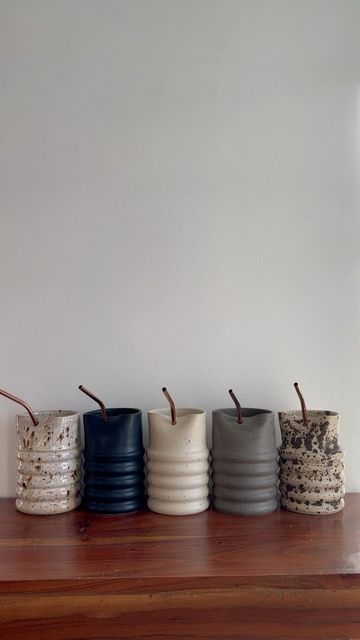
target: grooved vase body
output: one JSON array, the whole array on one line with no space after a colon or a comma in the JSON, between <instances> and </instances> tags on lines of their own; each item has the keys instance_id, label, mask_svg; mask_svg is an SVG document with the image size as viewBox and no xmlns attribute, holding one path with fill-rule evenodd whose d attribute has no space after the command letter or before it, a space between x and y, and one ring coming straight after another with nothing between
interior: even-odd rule
<instances>
[{"instance_id":1,"label":"grooved vase body","mask_svg":"<svg viewBox=\"0 0 360 640\"><path fill-rule=\"evenodd\" d=\"M144 450L143 446L141 413L139 409L116 408L107 410L108 422L104 421L100 411L86 412L83 417L85 442L84 457L84 503L87 508L94 511L106 513L122 513L136 511L144 507Z\"/></svg>"},{"instance_id":2,"label":"grooved vase body","mask_svg":"<svg viewBox=\"0 0 360 640\"><path fill-rule=\"evenodd\" d=\"M17 415L18 465L16 498L16 507L19 511L30 514L45 515L55 514L70 511L76 508L81 503L81 490L82 464L79 414L69 411L51 411L34 413L40 424L34 426L29 415Z\"/></svg>"},{"instance_id":3,"label":"grooved vase body","mask_svg":"<svg viewBox=\"0 0 360 640\"><path fill-rule=\"evenodd\" d=\"M213 444L211 452L212 458L214 508L227 513L249 515L262 515L274 511L278 505L278 454L276 448L275 435L274 416L272 412L262 409L242 408L243 424L238 423L235 408L213 410Z\"/></svg>"},{"instance_id":4,"label":"grooved vase body","mask_svg":"<svg viewBox=\"0 0 360 640\"><path fill-rule=\"evenodd\" d=\"M339 428L339 414L329 411L308 411L308 425L305 427L301 411L279 412L279 421L282 437L282 444L279 451L280 455L280 483L281 505L288 510L308 514L321 515L335 513L341 510L344 506L345 483L344 472L344 451L340 447L338 442Z\"/></svg>"},{"instance_id":5,"label":"grooved vase body","mask_svg":"<svg viewBox=\"0 0 360 640\"><path fill-rule=\"evenodd\" d=\"M150 510L167 515L190 515L206 510L209 505L208 493L209 473L209 454L206 444L206 415L204 411L197 409L177 409L177 423L172 425L168 410L164 409L149 411L149 443L147 468L148 490L148 506Z\"/></svg>"}]
</instances>

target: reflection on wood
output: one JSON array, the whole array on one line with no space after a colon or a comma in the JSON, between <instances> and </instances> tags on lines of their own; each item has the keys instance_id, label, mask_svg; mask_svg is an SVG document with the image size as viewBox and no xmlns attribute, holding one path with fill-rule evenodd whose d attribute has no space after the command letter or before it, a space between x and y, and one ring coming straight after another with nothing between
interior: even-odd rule
<instances>
[{"instance_id":1,"label":"reflection on wood","mask_svg":"<svg viewBox=\"0 0 360 640\"><path fill-rule=\"evenodd\" d=\"M193 516L174 517L145 512L121 516L93 514L80 510L56 516L27 516L16 511L12 500L0 500L0 638L12 640L36 637L37 640L128 638L185 639L199 638L236 640L320 638L326 640L360 638L360 495L346 495L345 510L332 516L317 517L279 511L263 517L235 517L211 510Z\"/></svg>"}]
</instances>

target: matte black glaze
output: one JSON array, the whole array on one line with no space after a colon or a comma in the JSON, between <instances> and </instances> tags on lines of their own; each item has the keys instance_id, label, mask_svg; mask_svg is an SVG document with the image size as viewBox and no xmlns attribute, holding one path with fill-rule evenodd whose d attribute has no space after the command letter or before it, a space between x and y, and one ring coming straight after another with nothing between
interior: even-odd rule
<instances>
[{"instance_id":1,"label":"matte black glaze","mask_svg":"<svg viewBox=\"0 0 360 640\"><path fill-rule=\"evenodd\" d=\"M86 412L83 417L84 421L85 444L84 455L84 468L85 472L84 503L87 508L94 511L106 513L122 513L136 511L144 507L144 452L142 436L142 428L141 411L137 409L117 408L107 410L108 422L104 422L100 411Z\"/></svg>"}]
</instances>

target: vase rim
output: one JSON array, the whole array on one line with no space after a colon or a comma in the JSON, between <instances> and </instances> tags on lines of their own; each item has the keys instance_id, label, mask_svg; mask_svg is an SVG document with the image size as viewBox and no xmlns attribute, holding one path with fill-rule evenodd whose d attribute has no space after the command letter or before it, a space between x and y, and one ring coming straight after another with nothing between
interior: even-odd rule
<instances>
[{"instance_id":1,"label":"vase rim","mask_svg":"<svg viewBox=\"0 0 360 640\"><path fill-rule=\"evenodd\" d=\"M106 408L106 413L109 418L114 418L122 416L137 415L142 414L141 410L137 408L119 407L113 408ZM101 410L94 410L83 413L83 416L97 416L102 418L102 414Z\"/></svg>"},{"instance_id":2,"label":"vase rim","mask_svg":"<svg viewBox=\"0 0 360 640\"><path fill-rule=\"evenodd\" d=\"M273 411L267 409L247 407L242 407L243 419L250 419L262 415L273 415ZM237 412L235 408L231 407L225 407L227 408L214 409L212 413L215 414L224 414L229 417L237 418Z\"/></svg>"},{"instance_id":3,"label":"vase rim","mask_svg":"<svg viewBox=\"0 0 360 640\"><path fill-rule=\"evenodd\" d=\"M190 415L204 415L206 414L205 410L198 408L176 408L176 415L177 419L182 418L188 417ZM169 418L171 417L170 408L159 408L157 409L153 409L148 411L148 415L161 415Z\"/></svg>"},{"instance_id":4,"label":"vase rim","mask_svg":"<svg viewBox=\"0 0 360 640\"><path fill-rule=\"evenodd\" d=\"M334 417L339 416L339 413L335 411L327 410L307 410L307 413L308 417L316 417L321 416ZM300 417L302 417L302 411L300 410L281 410L277 412L279 416L286 414L293 416Z\"/></svg>"},{"instance_id":5,"label":"vase rim","mask_svg":"<svg viewBox=\"0 0 360 640\"><path fill-rule=\"evenodd\" d=\"M43 410L39 411L33 411L34 416L42 419L50 417L55 418L74 417L79 415L78 411L68 410ZM30 416L26 412L19 414L17 414L16 418L27 418L31 420Z\"/></svg>"}]
</instances>

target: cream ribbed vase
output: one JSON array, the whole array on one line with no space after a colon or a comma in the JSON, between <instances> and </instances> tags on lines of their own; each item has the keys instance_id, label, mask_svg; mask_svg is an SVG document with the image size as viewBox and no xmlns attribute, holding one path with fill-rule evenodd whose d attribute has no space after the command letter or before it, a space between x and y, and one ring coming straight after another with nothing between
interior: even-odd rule
<instances>
[{"instance_id":1,"label":"cream ribbed vase","mask_svg":"<svg viewBox=\"0 0 360 640\"><path fill-rule=\"evenodd\" d=\"M168 409L157 409L149 412L149 447L147 453L148 507L155 512L168 515L188 515L202 512L208 508L209 454L206 444L206 413L199 409L177 409L177 423L172 425Z\"/></svg>"},{"instance_id":2,"label":"cream ribbed vase","mask_svg":"<svg viewBox=\"0 0 360 640\"><path fill-rule=\"evenodd\" d=\"M29 415L17 415L18 456L17 491L16 507L19 511L30 514L44 515L55 514L70 511L77 507L81 501L81 488L82 466L80 433L79 414L69 411L51 411L34 413L40 424L34 426Z\"/></svg>"},{"instance_id":3,"label":"cream ribbed vase","mask_svg":"<svg viewBox=\"0 0 360 640\"><path fill-rule=\"evenodd\" d=\"M279 420L282 437L282 444L279 451L280 455L280 489L282 506L291 511L309 514L321 515L335 513L341 510L344 506L344 452L338 444L339 424L339 414L329 411L316 411L312 410L307 412L309 424L305 427L301 411L279 412Z\"/></svg>"}]
</instances>

